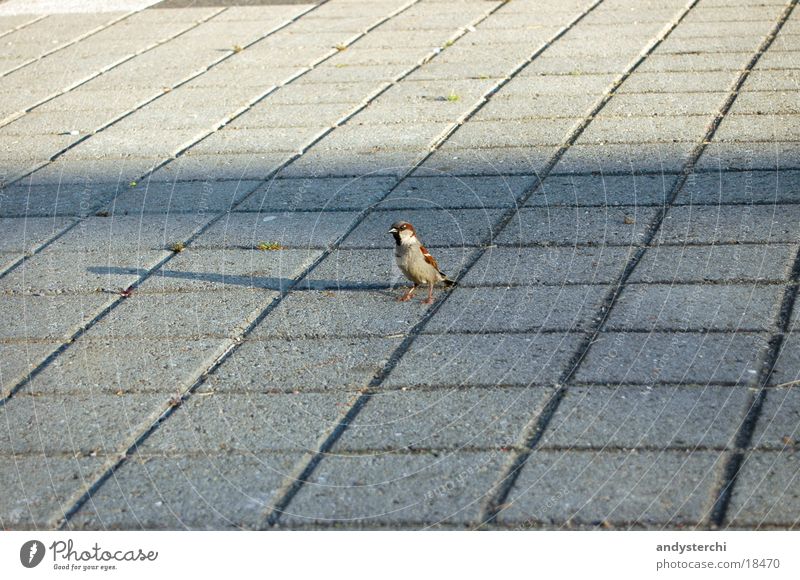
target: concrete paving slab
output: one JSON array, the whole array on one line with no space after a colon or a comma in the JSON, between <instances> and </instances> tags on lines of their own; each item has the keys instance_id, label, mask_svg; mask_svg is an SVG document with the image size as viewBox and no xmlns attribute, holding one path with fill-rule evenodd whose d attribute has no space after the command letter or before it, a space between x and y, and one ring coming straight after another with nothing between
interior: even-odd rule
<instances>
[{"instance_id":1,"label":"concrete paving slab","mask_svg":"<svg viewBox=\"0 0 800 580\"><path fill-rule=\"evenodd\" d=\"M120 339L96 337L92 334L77 341L49 364L27 384L22 392L37 395L82 397L136 395L153 393L169 398L185 390L231 345L231 341L217 338L191 339L167 337L157 340L128 337Z\"/></svg>"},{"instance_id":2,"label":"concrete paving slab","mask_svg":"<svg viewBox=\"0 0 800 580\"><path fill-rule=\"evenodd\" d=\"M2 407L7 421L7 428L0 433L3 448L7 453L15 455L45 454L49 456L61 454L77 456L89 456L113 454L126 448L134 436L155 420L168 403L169 397L165 395L104 395L93 393L86 396L31 396L24 394L13 398Z\"/></svg>"},{"instance_id":3,"label":"concrete paving slab","mask_svg":"<svg viewBox=\"0 0 800 580\"><path fill-rule=\"evenodd\" d=\"M340 456L328 457L301 490L281 517L281 523L293 525L313 522L326 523L338 522L357 523L368 526L383 523L401 525L413 522L448 523L470 523L479 516L481 503L492 488L495 478L506 458L506 453L496 452L462 452L450 454Z\"/></svg>"},{"instance_id":4,"label":"concrete paving slab","mask_svg":"<svg viewBox=\"0 0 800 580\"><path fill-rule=\"evenodd\" d=\"M387 388L409 387L449 387L472 386L490 387L508 385L550 385L558 381L575 351L581 337L577 334L559 333L548 334L436 335L422 336L414 342L384 383Z\"/></svg>"},{"instance_id":5,"label":"concrete paving slab","mask_svg":"<svg viewBox=\"0 0 800 580\"><path fill-rule=\"evenodd\" d=\"M725 383L746 384L755 379L766 344L765 335L741 332L734 334L690 333L671 333L653 332L646 334L631 332L607 333L599 335L577 372L575 380L580 383L609 383L654 385L659 383L698 384Z\"/></svg>"},{"instance_id":6,"label":"concrete paving slab","mask_svg":"<svg viewBox=\"0 0 800 580\"><path fill-rule=\"evenodd\" d=\"M352 393L364 389L387 362L391 354L400 344L399 337L386 338L374 337L343 337L315 339L288 338L277 333L270 333L262 326L229 359L210 376L207 386L203 386L203 392L262 394L267 393L301 393L314 392L335 393Z\"/></svg>"},{"instance_id":7,"label":"concrete paving slab","mask_svg":"<svg viewBox=\"0 0 800 580\"><path fill-rule=\"evenodd\" d=\"M478 149L455 149L439 150L426 159L414 174L418 176L430 175L435 176L447 175L466 176L474 175L483 176L535 175L541 173L545 168L557 151L558 147L538 146L525 147Z\"/></svg>"},{"instance_id":8,"label":"concrete paving slab","mask_svg":"<svg viewBox=\"0 0 800 580\"><path fill-rule=\"evenodd\" d=\"M790 325L790 333L785 338L770 379L770 384L775 385L779 385L794 381L800 378L800 357L797 353L800 345L800 335L796 334L797 324L797 316L795 313Z\"/></svg>"},{"instance_id":9,"label":"concrete paving slab","mask_svg":"<svg viewBox=\"0 0 800 580\"><path fill-rule=\"evenodd\" d=\"M4 307L0 314L0 338L18 340L45 339L66 340L81 327L92 320L101 310L112 302L115 297L107 294L88 294L84 295L59 295L55 296L37 295L8 295L3 297ZM71 316L65 316L64 312L70 312Z\"/></svg>"},{"instance_id":10,"label":"concrete paving slab","mask_svg":"<svg viewBox=\"0 0 800 580\"><path fill-rule=\"evenodd\" d=\"M741 114L772 114L776 115L800 113L800 101L797 92L800 87L769 90L758 90L754 85L759 79L755 70L749 77L745 86L749 89L739 93L730 110L730 115Z\"/></svg>"},{"instance_id":11,"label":"concrete paving slab","mask_svg":"<svg viewBox=\"0 0 800 580\"><path fill-rule=\"evenodd\" d=\"M171 182L180 181L253 180L262 180L268 178L279 168L292 157L292 153L285 151L254 153L232 153L224 155L207 155L190 153L181 156L153 172L148 178L152 181L164 181Z\"/></svg>"},{"instance_id":12,"label":"concrete paving slab","mask_svg":"<svg viewBox=\"0 0 800 580\"><path fill-rule=\"evenodd\" d=\"M699 204L718 205L732 203L760 203L775 204L800 202L800 171L774 169L770 171L693 173L687 179L686 183L676 197L675 203L679 205L695 205Z\"/></svg>"},{"instance_id":13,"label":"concrete paving slab","mask_svg":"<svg viewBox=\"0 0 800 580\"><path fill-rule=\"evenodd\" d=\"M380 209L400 209L409 210L417 208L428 208L435 209L450 208L454 209L465 208L500 208L515 207L518 199L537 183L537 178L533 176L489 177L464 177L413 177L405 180L379 205Z\"/></svg>"},{"instance_id":14,"label":"concrete paving slab","mask_svg":"<svg viewBox=\"0 0 800 580\"><path fill-rule=\"evenodd\" d=\"M725 243L766 243L797 242L798 232L795 225L800 214L800 205L777 205L727 206L683 206L672 208L666 215L661 228L656 236L655 243L671 243L675 244L696 243L704 244Z\"/></svg>"},{"instance_id":15,"label":"concrete paving slab","mask_svg":"<svg viewBox=\"0 0 800 580\"><path fill-rule=\"evenodd\" d=\"M139 290L143 292L171 293L193 291L220 291L242 289L259 289L279 291L288 289L294 278L298 276L316 259L320 252L311 250L206 249L198 250L191 248L182 252L153 273L151 277ZM113 273L125 270L114 266L108 269Z\"/></svg>"},{"instance_id":16,"label":"concrete paving slab","mask_svg":"<svg viewBox=\"0 0 800 580\"><path fill-rule=\"evenodd\" d=\"M607 283L614 281L622 272L631 256L630 249L625 247L558 247L508 248L498 247L492 248L483 255L461 282L463 286L494 284L523 285L549 285Z\"/></svg>"},{"instance_id":17,"label":"concrete paving slab","mask_svg":"<svg viewBox=\"0 0 800 580\"><path fill-rule=\"evenodd\" d=\"M325 248L346 232L348 227L357 216L356 212L261 212L257 213L233 213L225 216L197 238L193 245L200 248L210 247L219 248L255 248L261 242L299 249Z\"/></svg>"},{"instance_id":18,"label":"concrete paving slab","mask_svg":"<svg viewBox=\"0 0 800 580\"><path fill-rule=\"evenodd\" d=\"M6 397L14 386L20 381L27 377L46 356L59 347L61 343L56 341L37 342L0 343L0 396Z\"/></svg>"},{"instance_id":19,"label":"concrete paving slab","mask_svg":"<svg viewBox=\"0 0 800 580\"><path fill-rule=\"evenodd\" d=\"M377 211L370 214L353 230L341 244L341 248L394 248L395 241L388 231L396 221L403 220L414 224L418 237L427 247L448 246L454 247L475 246L486 242L491 238L493 226L503 214L502 210L483 209L477 210L433 210L416 209L412 210Z\"/></svg>"},{"instance_id":20,"label":"concrete paving slab","mask_svg":"<svg viewBox=\"0 0 800 580\"><path fill-rule=\"evenodd\" d=\"M591 93L570 95L566 94L531 94L526 97L518 96L506 96L505 88L512 85L516 81L513 81L503 89L472 117L474 121L489 121L537 118L572 118L583 117L589 113L593 104L597 101L597 95Z\"/></svg>"},{"instance_id":21,"label":"concrete paving slab","mask_svg":"<svg viewBox=\"0 0 800 580\"><path fill-rule=\"evenodd\" d=\"M342 392L324 393L276 394L247 393L234 395L218 392L204 392L188 399L138 450L144 455L188 454L195 453L209 454L234 452L257 454L273 451L314 451L319 439L338 424L355 395Z\"/></svg>"},{"instance_id":22,"label":"concrete paving slab","mask_svg":"<svg viewBox=\"0 0 800 580\"><path fill-rule=\"evenodd\" d=\"M763 245L717 245L695 246L657 246L646 250L639 264L628 280L633 283L714 282L753 282L757 281L772 282L784 281L788 279L794 259L795 251L794 246L775 244Z\"/></svg>"},{"instance_id":23,"label":"concrete paving slab","mask_svg":"<svg viewBox=\"0 0 800 580\"><path fill-rule=\"evenodd\" d=\"M525 203L529 206L575 206L579 207L592 206L632 206L651 205L664 206L678 176L667 174L660 175L630 175L552 176L546 179L541 186Z\"/></svg>"},{"instance_id":24,"label":"concrete paving slab","mask_svg":"<svg viewBox=\"0 0 800 580\"><path fill-rule=\"evenodd\" d=\"M49 457L43 454L0 458L0 484L5 491L0 498L4 527L30 530L47 528L52 525L51 518L63 516L64 512L70 508L70 495L77 489L86 485L100 468L103 459L96 457L77 457L59 456Z\"/></svg>"},{"instance_id":25,"label":"concrete paving slab","mask_svg":"<svg viewBox=\"0 0 800 580\"><path fill-rule=\"evenodd\" d=\"M375 176L387 176L400 177L414 168L427 154L425 147L417 150L373 149L332 150L311 150L282 170L276 175L280 178L360 177Z\"/></svg>"},{"instance_id":26,"label":"concrete paving slab","mask_svg":"<svg viewBox=\"0 0 800 580\"><path fill-rule=\"evenodd\" d=\"M770 449L780 451L785 451L789 448L796 447L800 438L800 389L793 387L769 389L754 430L751 442L752 447L760 449Z\"/></svg>"},{"instance_id":27,"label":"concrete paving slab","mask_svg":"<svg viewBox=\"0 0 800 580\"><path fill-rule=\"evenodd\" d=\"M714 137L716 141L725 142L746 142L761 141L770 143L796 141L800 140L800 116L796 115L728 115L721 123Z\"/></svg>"},{"instance_id":28,"label":"concrete paving slab","mask_svg":"<svg viewBox=\"0 0 800 580\"><path fill-rule=\"evenodd\" d=\"M108 211L114 215L158 213L168 214L193 212L198 214L223 212L229 210L257 187L258 183L253 181L187 182L148 182L119 190L108 206Z\"/></svg>"},{"instance_id":29,"label":"concrete paving slab","mask_svg":"<svg viewBox=\"0 0 800 580\"><path fill-rule=\"evenodd\" d=\"M566 286L560 287L468 288L457 288L449 293L447 301L423 331L430 333L471 332L478 333L501 332L526 332L560 330L574 331L585 330L593 323L593 318L608 291L606 286Z\"/></svg>"},{"instance_id":30,"label":"concrete paving slab","mask_svg":"<svg viewBox=\"0 0 800 580\"><path fill-rule=\"evenodd\" d=\"M26 261L0 280L0 292L33 295L42 294L56 295L67 293L116 293L127 288L165 257L169 255L167 251L135 251L110 250L104 251L71 251L55 250L51 247L45 249L34 258Z\"/></svg>"},{"instance_id":31,"label":"concrete paving slab","mask_svg":"<svg viewBox=\"0 0 800 580\"><path fill-rule=\"evenodd\" d=\"M13 218L0 218L0 229L4 233L0 238L0 250L21 255L35 250L61 232L76 220L63 217L27 217L21 216Z\"/></svg>"},{"instance_id":32,"label":"concrete paving slab","mask_svg":"<svg viewBox=\"0 0 800 580\"><path fill-rule=\"evenodd\" d=\"M563 245L586 244L613 245L636 245L644 240L648 228L656 213L655 208L635 207L573 208L522 208L495 239L496 243L504 245L551 244Z\"/></svg>"},{"instance_id":33,"label":"concrete paving slab","mask_svg":"<svg viewBox=\"0 0 800 580\"><path fill-rule=\"evenodd\" d=\"M271 454L258 456L237 454L221 454L198 457L178 456L132 458L117 472L111 484L103 487L70 521L69 529L170 529L175 530L198 529L214 530L258 527L274 501L279 486L299 458L299 454Z\"/></svg>"},{"instance_id":34,"label":"concrete paving slab","mask_svg":"<svg viewBox=\"0 0 800 580\"><path fill-rule=\"evenodd\" d=\"M252 333L253 338L302 337L328 338L356 336L398 337L409 331L424 314L426 308L416 300L406 303L397 302L402 290L322 291L302 289L293 293L262 323Z\"/></svg>"},{"instance_id":35,"label":"concrete paving slab","mask_svg":"<svg viewBox=\"0 0 800 580\"><path fill-rule=\"evenodd\" d=\"M734 143L714 142L708 145L696 164L696 170L708 172L767 170L778 170L800 169L800 153L796 143L772 141L767 145L762 142L745 141Z\"/></svg>"},{"instance_id":36,"label":"concrete paving slab","mask_svg":"<svg viewBox=\"0 0 800 580\"><path fill-rule=\"evenodd\" d=\"M53 186L30 186L22 184L16 184L0 191L0 217L20 217L27 218L40 217L71 216L80 217L90 214L107 201L115 194L116 187L100 185L96 187L77 185Z\"/></svg>"},{"instance_id":37,"label":"concrete paving slab","mask_svg":"<svg viewBox=\"0 0 800 580\"><path fill-rule=\"evenodd\" d=\"M504 524L524 528L539 524L553 524L563 527L578 524L599 526L606 525L628 529L655 526L699 524L707 518L712 506L709 499L716 475L726 458L717 452L647 452L625 451L596 452L580 451L535 451L528 460L507 503L508 507L497 518ZM675 476L666 480L658 475L666 471Z\"/></svg>"},{"instance_id":38,"label":"concrete paving slab","mask_svg":"<svg viewBox=\"0 0 800 580\"><path fill-rule=\"evenodd\" d=\"M800 458L797 451L777 452L768 452L752 452L746 457L742 466L732 495L727 524L732 527L744 526L757 529L763 526L777 525L783 528L790 528L795 525L800 511L800 498L794 485L797 475Z\"/></svg>"},{"instance_id":39,"label":"concrete paving slab","mask_svg":"<svg viewBox=\"0 0 800 580\"><path fill-rule=\"evenodd\" d=\"M784 290L781 286L731 285L650 285L639 284L626 287L622 292L605 325L607 330L692 330L763 331L772 330L780 305Z\"/></svg>"},{"instance_id":40,"label":"concrete paving slab","mask_svg":"<svg viewBox=\"0 0 800 580\"><path fill-rule=\"evenodd\" d=\"M623 386L614 387L602 386L570 387L544 433L540 446L544 448L589 448L601 450L608 448L636 448L713 447L724 448L732 445L741 420L750 402L749 389L701 385L685 386L661 386L655 387Z\"/></svg>"},{"instance_id":41,"label":"concrete paving slab","mask_svg":"<svg viewBox=\"0 0 800 580\"><path fill-rule=\"evenodd\" d=\"M634 71L618 89L619 94L638 93L691 93L726 92L730 90L735 80L735 75L729 71L674 71L666 72L660 71L644 72Z\"/></svg>"},{"instance_id":42,"label":"concrete paving slab","mask_svg":"<svg viewBox=\"0 0 800 580\"><path fill-rule=\"evenodd\" d=\"M546 145L559 145L565 141L571 132L579 123L581 119L573 118L561 118L557 119L539 119L532 121L514 121L504 120L500 122L487 121L483 122L475 120L465 125L454 133L444 146L443 150L466 148L520 147Z\"/></svg>"},{"instance_id":43,"label":"concrete paving slab","mask_svg":"<svg viewBox=\"0 0 800 580\"><path fill-rule=\"evenodd\" d=\"M595 174L599 173L632 175L644 173L660 174L680 172L691 155L694 143L681 143L591 144L571 146L552 170L552 174Z\"/></svg>"},{"instance_id":44,"label":"concrete paving slab","mask_svg":"<svg viewBox=\"0 0 800 580\"><path fill-rule=\"evenodd\" d=\"M622 143L654 143L695 142L701 139L714 117L697 115L682 117L606 117L595 119L580 136L576 141L576 145L589 144Z\"/></svg>"},{"instance_id":45,"label":"concrete paving slab","mask_svg":"<svg viewBox=\"0 0 800 580\"><path fill-rule=\"evenodd\" d=\"M365 450L378 451L454 448L507 448L516 444L526 424L539 413L552 393L548 388L519 388L478 389L471 388L426 392L396 391L373 394L364 408L348 426L343 436L333 447L333 452L361 451Z\"/></svg>"}]
</instances>

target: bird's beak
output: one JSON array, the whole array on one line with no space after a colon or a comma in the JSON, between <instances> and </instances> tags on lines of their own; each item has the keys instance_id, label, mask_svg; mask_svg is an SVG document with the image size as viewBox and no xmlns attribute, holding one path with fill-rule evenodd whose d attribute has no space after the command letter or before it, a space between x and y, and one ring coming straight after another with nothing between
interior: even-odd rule
<instances>
[{"instance_id":1,"label":"bird's beak","mask_svg":"<svg viewBox=\"0 0 800 580\"><path fill-rule=\"evenodd\" d=\"M391 228L388 233L396 233L399 231L395 228Z\"/></svg>"}]
</instances>

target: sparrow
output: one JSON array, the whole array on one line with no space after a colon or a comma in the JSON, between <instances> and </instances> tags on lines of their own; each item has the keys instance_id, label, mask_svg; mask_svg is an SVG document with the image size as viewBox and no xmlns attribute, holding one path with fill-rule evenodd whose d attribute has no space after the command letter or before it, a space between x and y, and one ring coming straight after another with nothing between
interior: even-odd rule
<instances>
[{"instance_id":1,"label":"sparrow","mask_svg":"<svg viewBox=\"0 0 800 580\"><path fill-rule=\"evenodd\" d=\"M422 284L428 284L428 298L422 302L429 305L433 302L433 288L435 284L441 282L447 287L453 286L455 282L447 277L440 269L436 261L420 241L413 226L409 222L400 221L393 224L389 231L393 236L396 244L395 251L396 262L399 268L407 278L413 282L413 286L397 300L404 301L411 299L418 286Z\"/></svg>"}]
</instances>

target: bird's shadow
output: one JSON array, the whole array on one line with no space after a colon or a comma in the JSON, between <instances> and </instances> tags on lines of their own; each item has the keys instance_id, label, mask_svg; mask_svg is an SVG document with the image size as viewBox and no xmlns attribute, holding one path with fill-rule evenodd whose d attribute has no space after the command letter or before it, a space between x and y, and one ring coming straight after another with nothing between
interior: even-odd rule
<instances>
[{"instance_id":1,"label":"bird's shadow","mask_svg":"<svg viewBox=\"0 0 800 580\"><path fill-rule=\"evenodd\" d=\"M204 272L192 272L160 269L150 276L155 279L162 278L169 278L190 280L230 286L239 286L254 289L262 289L283 292L288 291L291 287L292 291L303 290L319 291L330 290L366 291L382 291L387 294L396 286L389 284L383 284L367 282L355 282L325 279L304 279L299 282L292 278L271 277L250 275L232 275ZM125 275L138 276L140 279L148 274L149 270L142 268L128 268L108 266L94 266L87 268L90 273L104 275Z\"/></svg>"}]
</instances>

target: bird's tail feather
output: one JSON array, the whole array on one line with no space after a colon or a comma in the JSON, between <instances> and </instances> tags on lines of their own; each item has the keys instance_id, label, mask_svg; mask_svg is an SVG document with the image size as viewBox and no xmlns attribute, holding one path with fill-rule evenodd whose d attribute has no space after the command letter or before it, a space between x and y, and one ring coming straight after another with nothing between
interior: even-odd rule
<instances>
[{"instance_id":1,"label":"bird's tail feather","mask_svg":"<svg viewBox=\"0 0 800 580\"><path fill-rule=\"evenodd\" d=\"M446 277L445 277L443 281L444 286L448 288L452 287L456 285L456 281L450 279Z\"/></svg>"}]
</instances>

